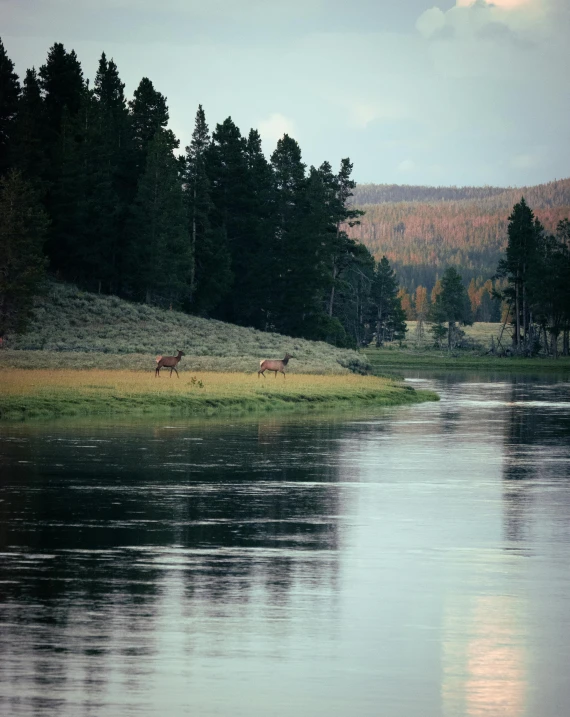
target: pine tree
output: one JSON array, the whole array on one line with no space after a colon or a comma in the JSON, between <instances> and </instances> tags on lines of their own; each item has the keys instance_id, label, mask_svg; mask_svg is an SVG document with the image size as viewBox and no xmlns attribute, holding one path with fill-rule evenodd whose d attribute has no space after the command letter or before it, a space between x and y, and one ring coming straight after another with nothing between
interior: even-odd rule
<instances>
[{"instance_id":1,"label":"pine tree","mask_svg":"<svg viewBox=\"0 0 570 717\"><path fill-rule=\"evenodd\" d=\"M29 182L26 182L21 173L12 170L0 182L0 338L9 332L23 330L32 308L33 298L44 275L46 262L42 250L48 220Z\"/></svg>"},{"instance_id":2,"label":"pine tree","mask_svg":"<svg viewBox=\"0 0 570 717\"><path fill-rule=\"evenodd\" d=\"M131 121L132 141L135 154L135 162L137 177L143 172L146 166L146 154L148 146L158 131L165 129L169 119L169 115L165 97L155 89L151 80L145 77L140 82L134 93L134 97L129 103ZM171 132L167 130L168 134L163 139L169 138L172 148L177 146L176 140Z\"/></svg>"},{"instance_id":3,"label":"pine tree","mask_svg":"<svg viewBox=\"0 0 570 717\"><path fill-rule=\"evenodd\" d=\"M136 201L132 211L130 231L131 238L127 258L128 273L127 278L133 297L165 306L174 304L181 305L188 302L193 259L188 232L188 220L186 202L182 189L179 163L172 153L171 140L167 132L158 131L150 142L147 149L147 165L139 183Z\"/></svg>"},{"instance_id":4,"label":"pine tree","mask_svg":"<svg viewBox=\"0 0 570 717\"><path fill-rule=\"evenodd\" d=\"M230 267L231 261L224 227L212 227L214 207L211 196L210 163L210 135L203 108L199 104L191 143L186 149L185 178L188 211L190 250L194 260L190 280L190 307L196 314L209 315L217 308L231 286L232 276Z\"/></svg>"},{"instance_id":5,"label":"pine tree","mask_svg":"<svg viewBox=\"0 0 570 717\"><path fill-rule=\"evenodd\" d=\"M398 296L398 285L394 271L384 255L376 267L371 291L372 322L375 326L376 340L376 346L381 347L386 340L392 337L400 339L404 337L406 332L405 319Z\"/></svg>"},{"instance_id":6,"label":"pine tree","mask_svg":"<svg viewBox=\"0 0 570 717\"><path fill-rule=\"evenodd\" d=\"M302 161L300 147L294 139L285 134L278 142L271 158L275 187L276 232L273 244L274 266L273 286L269 300L269 328L285 333L294 334L299 330L299 323L303 323L302 307L305 302L305 294L312 289L303 279L304 268L311 268L306 262L302 223L306 207L306 195L307 181L305 177L305 165Z\"/></svg>"},{"instance_id":7,"label":"pine tree","mask_svg":"<svg viewBox=\"0 0 570 717\"><path fill-rule=\"evenodd\" d=\"M570 220L567 218L559 222L557 229L557 235L560 245L560 251L562 255L562 275L565 276L565 282L560 299L563 306L563 344L562 349L564 357L570 355Z\"/></svg>"},{"instance_id":8,"label":"pine tree","mask_svg":"<svg viewBox=\"0 0 570 717\"><path fill-rule=\"evenodd\" d=\"M8 57L0 37L0 178L9 169L11 156L10 145L13 140L20 90L18 77L14 71L14 64Z\"/></svg>"},{"instance_id":9,"label":"pine tree","mask_svg":"<svg viewBox=\"0 0 570 717\"><path fill-rule=\"evenodd\" d=\"M46 124L50 134L48 139L53 146L57 141L57 137L61 130L64 113L73 118L79 112L85 87L81 66L74 50L68 53L62 43L55 43L49 51L46 63L39 70L40 85L43 94L45 106Z\"/></svg>"},{"instance_id":10,"label":"pine tree","mask_svg":"<svg viewBox=\"0 0 570 717\"><path fill-rule=\"evenodd\" d=\"M247 172L247 200L245 219L243 224L244 238L241 243L244 253L235 264L234 315L239 323L261 329L266 328L270 306L269 302L275 270L273 244L276 228L274 180L272 167L263 154L260 135L257 131L252 129L247 139L245 153Z\"/></svg>"},{"instance_id":11,"label":"pine tree","mask_svg":"<svg viewBox=\"0 0 570 717\"><path fill-rule=\"evenodd\" d=\"M448 350L452 349L455 339L454 331L456 322L466 325L473 323L472 314L468 295L460 275L454 267L448 267L441 280L441 292L436 296L435 301L432 305L430 318L438 327L447 322Z\"/></svg>"},{"instance_id":12,"label":"pine tree","mask_svg":"<svg viewBox=\"0 0 570 717\"><path fill-rule=\"evenodd\" d=\"M523 197L519 203L515 205L509 219L506 258L500 261L497 272L498 276L507 278L510 287L504 291L504 297L511 301L515 322L514 343L516 351L521 351L526 348L531 340L531 333L529 329L531 322L528 291L530 278L534 267L539 238L543 230L540 224L536 221L533 213Z\"/></svg>"},{"instance_id":13,"label":"pine tree","mask_svg":"<svg viewBox=\"0 0 570 717\"><path fill-rule=\"evenodd\" d=\"M371 312L370 301L372 283L374 278L375 262L373 257L367 248L362 244L356 243L351 261L343 272L343 279L339 282L335 297L335 315L341 323L348 339L345 346L355 348L359 346L367 345L371 339L371 335L369 317Z\"/></svg>"},{"instance_id":14,"label":"pine tree","mask_svg":"<svg viewBox=\"0 0 570 717\"><path fill-rule=\"evenodd\" d=\"M46 179L48 172L48 159L46 153L46 130L45 109L38 77L34 68L27 70L18 104L18 109L14 132L14 139L11 145L11 161L13 166L23 173L26 179L33 182L42 194L46 191Z\"/></svg>"},{"instance_id":15,"label":"pine tree","mask_svg":"<svg viewBox=\"0 0 570 717\"><path fill-rule=\"evenodd\" d=\"M133 159L132 148L130 141L130 122L124 90L124 84L120 79L116 64L103 53L100 59L92 97L92 117L88 124L84 143L83 160L88 179L86 190L86 214L88 242L92 249L91 281L100 291L103 286L108 292L119 291L123 271L122 260L125 248L126 222L134 191L129 174Z\"/></svg>"},{"instance_id":16,"label":"pine tree","mask_svg":"<svg viewBox=\"0 0 570 717\"><path fill-rule=\"evenodd\" d=\"M570 290L570 255L564 238L563 225L558 226L558 237L543 233L539 235L532 269L527 284L527 294L533 321L541 327L544 337L548 333L550 337L550 343L547 338L544 342L547 353L550 351L555 358L558 354L558 338L560 334L568 324L568 301ZM537 348L531 347L532 353ZM535 344L539 342L535 338Z\"/></svg>"},{"instance_id":17,"label":"pine tree","mask_svg":"<svg viewBox=\"0 0 570 717\"><path fill-rule=\"evenodd\" d=\"M336 238L331 244L331 285L328 304L328 313L331 318L334 313L335 294L345 272L355 257L356 249L356 242L348 236L343 227L346 223L351 228L359 224L359 217L365 215L363 211L348 208L347 203L356 184L351 178L353 165L348 158L343 158L341 162L340 170L335 179L335 190L333 206L333 221L336 221Z\"/></svg>"},{"instance_id":18,"label":"pine tree","mask_svg":"<svg viewBox=\"0 0 570 717\"><path fill-rule=\"evenodd\" d=\"M228 117L223 123L216 126L208 153L208 166L214 210L212 214L213 227L220 238L225 236L231 261L232 279L232 296L238 296L242 299L248 299L243 295L244 287L248 282L250 251L249 221L251 214L252 187L250 186L246 155L247 143L232 119ZM233 300L227 300L220 308L219 317L232 321L239 321L243 307L234 304Z\"/></svg>"},{"instance_id":19,"label":"pine tree","mask_svg":"<svg viewBox=\"0 0 570 717\"><path fill-rule=\"evenodd\" d=\"M73 280L77 278L74 262L77 246L80 241L82 222L81 202L83 178L79 151L83 133L80 112L86 101L86 89L80 64L74 51L67 52L62 43L55 43L49 50L46 62L39 70L39 82L44 103L43 114L45 124L42 135L45 143L46 164L45 183L45 205L51 220L50 230L45 249L50 261L50 268L65 277Z\"/></svg>"}]
</instances>

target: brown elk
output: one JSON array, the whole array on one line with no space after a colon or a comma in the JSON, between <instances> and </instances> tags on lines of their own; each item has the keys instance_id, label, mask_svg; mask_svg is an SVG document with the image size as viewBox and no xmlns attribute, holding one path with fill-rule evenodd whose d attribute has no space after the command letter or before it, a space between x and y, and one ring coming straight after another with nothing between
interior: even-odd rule
<instances>
[{"instance_id":1,"label":"brown elk","mask_svg":"<svg viewBox=\"0 0 570 717\"><path fill-rule=\"evenodd\" d=\"M281 372L285 379L285 368L291 358L294 358L289 354L287 352L283 360L264 360L260 361L260 368L258 372L258 379L260 374L265 378L264 373L267 370L275 372L275 379L278 372Z\"/></svg>"},{"instance_id":2,"label":"brown elk","mask_svg":"<svg viewBox=\"0 0 570 717\"><path fill-rule=\"evenodd\" d=\"M156 376L160 377L160 369L163 367L170 368L170 378L172 375L172 371L175 371L178 378L180 378L176 367L181 359L181 357L185 355L183 351L179 350L177 356L158 356L156 359L157 364L155 372L155 378Z\"/></svg>"}]
</instances>

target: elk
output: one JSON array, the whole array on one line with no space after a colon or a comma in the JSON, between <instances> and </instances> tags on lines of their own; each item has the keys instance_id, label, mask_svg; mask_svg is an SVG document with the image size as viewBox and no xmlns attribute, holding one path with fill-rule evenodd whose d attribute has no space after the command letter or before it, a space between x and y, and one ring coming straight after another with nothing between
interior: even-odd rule
<instances>
[{"instance_id":1,"label":"elk","mask_svg":"<svg viewBox=\"0 0 570 717\"><path fill-rule=\"evenodd\" d=\"M265 378L264 373L266 370L275 372L275 379L278 372L281 372L285 379L285 370L284 370L288 363L289 359L294 358L289 354L287 352L283 360L264 360L260 361L260 368L258 372L258 379L260 374Z\"/></svg>"},{"instance_id":2,"label":"elk","mask_svg":"<svg viewBox=\"0 0 570 717\"><path fill-rule=\"evenodd\" d=\"M179 350L177 356L158 356L156 359L157 366L155 372L155 378L156 376L160 377L160 369L163 367L170 368L170 378L172 375L172 371L175 371L178 378L180 378L176 367L181 359L181 357L185 355L183 351Z\"/></svg>"}]
</instances>

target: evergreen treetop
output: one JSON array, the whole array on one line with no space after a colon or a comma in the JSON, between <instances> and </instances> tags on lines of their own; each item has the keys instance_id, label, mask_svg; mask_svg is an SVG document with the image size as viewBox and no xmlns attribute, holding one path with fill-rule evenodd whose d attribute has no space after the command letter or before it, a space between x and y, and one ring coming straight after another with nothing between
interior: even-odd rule
<instances>
[{"instance_id":1,"label":"evergreen treetop","mask_svg":"<svg viewBox=\"0 0 570 717\"><path fill-rule=\"evenodd\" d=\"M13 139L20 89L18 77L14 70L14 64L7 55L0 37L0 178L7 170L10 163L10 144Z\"/></svg>"}]
</instances>

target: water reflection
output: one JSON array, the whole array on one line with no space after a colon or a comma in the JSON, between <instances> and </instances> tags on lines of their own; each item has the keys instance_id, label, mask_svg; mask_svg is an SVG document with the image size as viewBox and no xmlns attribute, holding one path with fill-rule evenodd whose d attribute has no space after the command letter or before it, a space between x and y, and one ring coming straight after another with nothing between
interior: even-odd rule
<instances>
[{"instance_id":1,"label":"water reflection","mask_svg":"<svg viewBox=\"0 0 570 717\"><path fill-rule=\"evenodd\" d=\"M136 423L120 426L97 423L11 426L0 428L0 713L13 715L222 714L241 715L356 715L560 717L559 706L570 702L565 677L570 641L568 556L570 544L570 393L566 382L505 379L487 381L478 376L445 376L426 379L443 395L441 403L321 419L265 417L257 421Z\"/></svg>"},{"instance_id":2,"label":"water reflection","mask_svg":"<svg viewBox=\"0 0 570 717\"><path fill-rule=\"evenodd\" d=\"M457 598L448 602L445 614L442 648L443 672L442 694L443 712L445 716L467 715L471 717L483 717L489 715L503 715L507 717L519 717L526 714L528 675L527 648L524 637L528 617L525 613L523 600L503 595L479 596L468 600Z\"/></svg>"}]
</instances>

